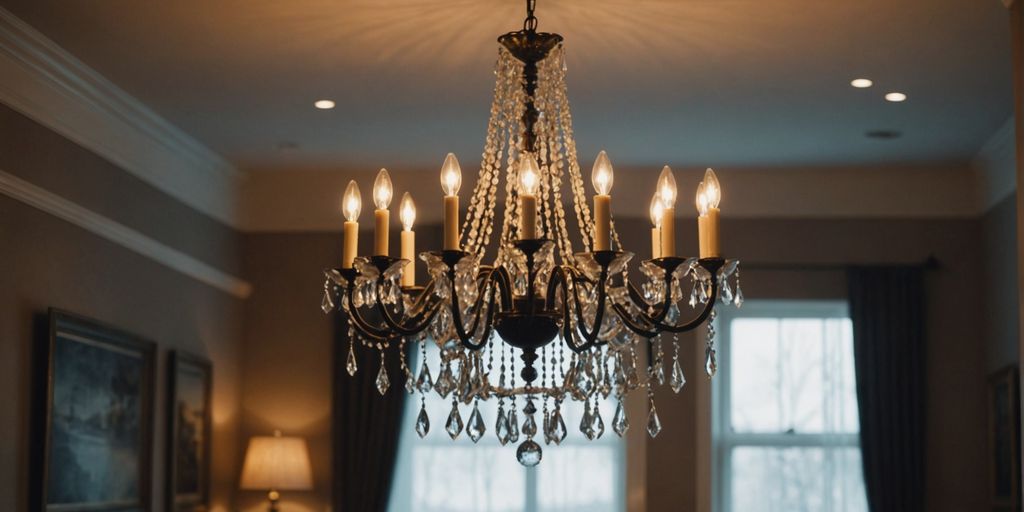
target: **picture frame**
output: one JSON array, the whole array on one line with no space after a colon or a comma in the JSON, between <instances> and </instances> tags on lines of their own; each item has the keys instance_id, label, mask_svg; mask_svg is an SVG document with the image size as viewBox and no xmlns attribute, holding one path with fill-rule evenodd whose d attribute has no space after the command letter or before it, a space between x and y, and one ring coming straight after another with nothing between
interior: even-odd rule
<instances>
[{"instance_id":1,"label":"picture frame","mask_svg":"<svg viewBox=\"0 0 1024 512\"><path fill-rule=\"evenodd\" d=\"M1008 366L992 374L989 378L988 394L989 438L989 488L992 511L1021 511L1020 463L1020 427L1019 374L1017 366Z\"/></svg>"},{"instance_id":2,"label":"picture frame","mask_svg":"<svg viewBox=\"0 0 1024 512\"><path fill-rule=\"evenodd\" d=\"M181 351L172 351L169 356L168 373L166 467L167 510L177 512L205 512L209 506L211 437L212 429L212 363L204 358Z\"/></svg>"},{"instance_id":3,"label":"picture frame","mask_svg":"<svg viewBox=\"0 0 1024 512\"><path fill-rule=\"evenodd\" d=\"M86 317L58 309L51 309L47 312L45 333L37 344L36 405L33 411L34 437L30 459L30 510L42 512L150 512L152 495L153 411L156 344L146 339Z\"/></svg>"}]
</instances>

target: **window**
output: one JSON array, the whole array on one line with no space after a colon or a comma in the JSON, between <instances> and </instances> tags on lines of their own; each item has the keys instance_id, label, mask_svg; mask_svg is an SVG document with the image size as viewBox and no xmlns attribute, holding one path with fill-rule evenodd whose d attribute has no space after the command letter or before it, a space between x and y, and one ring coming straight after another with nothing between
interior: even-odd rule
<instances>
[{"instance_id":1,"label":"window","mask_svg":"<svg viewBox=\"0 0 1024 512\"><path fill-rule=\"evenodd\" d=\"M715 406L713 421L715 509L724 512L740 511L867 512L859 442L859 424L854 373L852 325L844 302L747 302L742 309L723 308L719 321L721 370L713 385Z\"/></svg>"},{"instance_id":2,"label":"window","mask_svg":"<svg viewBox=\"0 0 1024 512\"><path fill-rule=\"evenodd\" d=\"M501 446L494 433L498 401L480 402L480 410L487 426L485 436L475 445L464 431L455 441L451 440L444 428L452 406L450 394L447 400L432 392L426 395L426 407L430 420L430 432L422 439L415 433L414 424L421 405L419 394L409 395L406 401L397 465L389 506L390 512L619 512L625 510L624 442L610 428L616 402L608 400L601 403L601 413L606 426L604 436L589 442L577 429L583 414L582 404L568 400L562 404L562 413L569 433L561 445L544 445L541 432L534 438L543 448L543 460L537 467L528 469L520 465L516 458L517 442ZM428 342L428 357L433 375L437 375L438 348ZM460 413L465 423L472 412L472 405L460 405ZM517 402L520 422L525 418L522 412L525 402L521 397ZM536 401L538 424L542 418L542 401ZM506 411L511 405L506 401Z\"/></svg>"}]
</instances>

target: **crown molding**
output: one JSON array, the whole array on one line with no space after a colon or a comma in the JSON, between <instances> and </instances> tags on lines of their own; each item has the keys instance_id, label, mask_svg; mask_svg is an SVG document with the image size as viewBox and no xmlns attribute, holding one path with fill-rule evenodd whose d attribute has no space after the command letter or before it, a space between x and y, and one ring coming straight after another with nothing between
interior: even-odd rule
<instances>
[{"instance_id":1,"label":"crown molding","mask_svg":"<svg viewBox=\"0 0 1024 512\"><path fill-rule=\"evenodd\" d=\"M221 157L184 132L8 11L0 7L0 77L0 101L107 160L181 202L226 224L235 226L238 186L244 175Z\"/></svg>"},{"instance_id":2,"label":"crown molding","mask_svg":"<svg viewBox=\"0 0 1024 512\"><path fill-rule=\"evenodd\" d=\"M0 170L0 193L59 218L150 259L171 269L241 299L247 298L252 293L252 284L226 273L190 255L167 245L140 232L26 181Z\"/></svg>"}]
</instances>

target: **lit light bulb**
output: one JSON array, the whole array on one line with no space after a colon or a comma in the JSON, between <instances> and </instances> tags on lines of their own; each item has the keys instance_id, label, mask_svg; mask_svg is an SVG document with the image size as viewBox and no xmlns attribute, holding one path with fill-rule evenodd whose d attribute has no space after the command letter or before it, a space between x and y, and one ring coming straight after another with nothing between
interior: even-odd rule
<instances>
[{"instance_id":1,"label":"lit light bulb","mask_svg":"<svg viewBox=\"0 0 1024 512\"><path fill-rule=\"evenodd\" d=\"M673 208L675 204L678 192L676 182L674 176L670 167L666 165L661 172L657 185L657 192L660 197L664 208Z\"/></svg>"},{"instance_id":2,"label":"lit light bulb","mask_svg":"<svg viewBox=\"0 0 1024 512\"><path fill-rule=\"evenodd\" d=\"M659 194L655 193L652 197L649 209L650 218L654 227L660 229L661 227L664 208Z\"/></svg>"},{"instance_id":3,"label":"lit light bulb","mask_svg":"<svg viewBox=\"0 0 1024 512\"><path fill-rule=\"evenodd\" d=\"M704 191L709 208L718 208L721 200L721 195L722 189L715 173L712 168L707 168L703 182L704 186Z\"/></svg>"},{"instance_id":4,"label":"lit light bulb","mask_svg":"<svg viewBox=\"0 0 1024 512\"><path fill-rule=\"evenodd\" d=\"M536 195L540 185L540 173L538 165L534 157L528 153L524 153L521 159L519 173L519 177L521 189L521 193L527 195Z\"/></svg>"},{"instance_id":5,"label":"lit light bulb","mask_svg":"<svg viewBox=\"0 0 1024 512\"><path fill-rule=\"evenodd\" d=\"M404 192L399 208L400 210L399 215L404 231L411 231L416 217L416 207L411 195L409 192Z\"/></svg>"},{"instance_id":6,"label":"lit light bulb","mask_svg":"<svg viewBox=\"0 0 1024 512\"><path fill-rule=\"evenodd\" d=\"M702 181L698 187L695 196L695 205L699 215L703 216L707 215L709 208L709 204L706 184Z\"/></svg>"},{"instance_id":7,"label":"lit light bulb","mask_svg":"<svg viewBox=\"0 0 1024 512\"><path fill-rule=\"evenodd\" d=\"M440 176L442 187L446 195L451 196L457 195L461 187L462 179L460 166L456 156L452 153L448 153L442 167Z\"/></svg>"},{"instance_id":8,"label":"lit light bulb","mask_svg":"<svg viewBox=\"0 0 1024 512\"><path fill-rule=\"evenodd\" d=\"M361 195L357 184L355 180L351 180L347 186L342 199L342 207L344 215L349 222L356 222L359 216L361 209Z\"/></svg>"},{"instance_id":9,"label":"lit light bulb","mask_svg":"<svg viewBox=\"0 0 1024 512\"><path fill-rule=\"evenodd\" d=\"M374 202L378 209L383 210L387 209L392 199L393 193L393 186L388 171L382 167L375 180L373 192Z\"/></svg>"},{"instance_id":10,"label":"lit light bulb","mask_svg":"<svg viewBox=\"0 0 1024 512\"><path fill-rule=\"evenodd\" d=\"M592 172L592 184L599 195L609 195L612 188L614 179L613 168L609 158L603 149L599 154L595 162Z\"/></svg>"}]
</instances>

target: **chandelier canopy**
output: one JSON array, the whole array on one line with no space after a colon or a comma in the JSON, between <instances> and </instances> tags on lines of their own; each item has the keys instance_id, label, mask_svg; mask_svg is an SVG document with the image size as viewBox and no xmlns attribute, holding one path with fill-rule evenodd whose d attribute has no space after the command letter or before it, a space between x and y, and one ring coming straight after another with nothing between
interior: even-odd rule
<instances>
[{"instance_id":1,"label":"chandelier canopy","mask_svg":"<svg viewBox=\"0 0 1024 512\"><path fill-rule=\"evenodd\" d=\"M597 156L592 172L593 210L587 200L574 139L566 86L566 69L562 35L537 31L534 0L528 0L524 29L499 36L495 90L479 172L463 224L459 225L460 164L450 152L441 167L444 213L444 250L420 253L430 276L425 286L416 286L414 259L416 206L408 192L400 202L401 259L389 256L388 233L393 185L383 168L374 183L375 237L373 256L356 256L361 197L356 182L350 182L341 200L345 223L342 268L327 270L323 311L341 310L348 323L349 350L346 368L350 376L356 373L355 347L379 351L381 361L375 384L382 395L391 385L383 360L390 350L399 356L408 393L435 393L453 402L444 428L453 440L464 431L476 443L488 430L478 406L481 400L498 400L494 432L501 444L518 443L517 458L524 466L536 466L543 457L538 432L546 444L559 444L568 435L561 411L565 399L585 404L580 430L590 441L605 434L598 401L612 397L619 402L611 426L622 437L630 426L623 402L629 391L645 390L650 404L645 430L654 438L662 428L654 402L654 387L667 384L678 394L686 382L680 362L677 334L706 325L705 371L710 378L717 369L713 320L717 303L743 304L737 261L722 259L718 246L718 221L721 186L710 168L696 192L701 256L688 258L676 256L675 227L676 182L669 166L662 169L650 207L652 230L651 258L640 262L641 286L631 283L627 266L635 253L624 251L611 214L612 164L604 150ZM421 438L429 432L431 422L423 406L414 427ZM419 371L409 368L407 344L419 344ZM426 343L437 344L440 361L427 361ZM467 424L462 421L460 404L473 406ZM665 336L671 336L671 364L665 359ZM681 322L683 309L693 310L693 319ZM647 367L636 351L647 350ZM574 220L566 215L570 197ZM538 402L544 408L538 421Z\"/></svg>"}]
</instances>

